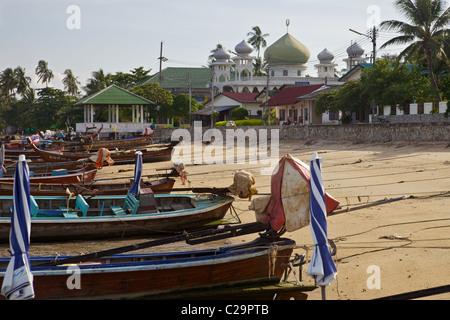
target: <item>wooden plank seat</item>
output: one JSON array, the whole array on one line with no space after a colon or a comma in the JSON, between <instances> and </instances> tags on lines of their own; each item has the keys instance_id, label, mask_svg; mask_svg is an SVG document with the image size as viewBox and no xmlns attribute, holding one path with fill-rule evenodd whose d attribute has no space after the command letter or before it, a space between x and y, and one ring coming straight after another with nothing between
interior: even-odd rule
<instances>
[{"instance_id":1,"label":"wooden plank seat","mask_svg":"<svg viewBox=\"0 0 450 320\"><path fill-rule=\"evenodd\" d=\"M40 210L38 205L34 197L30 195L30 213L31 217L53 217L51 218L58 217L62 217L62 213L61 210L57 209L51 210L48 209ZM13 212L13 208L11 205L10 210L12 214Z\"/></svg>"},{"instance_id":2,"label":"wooden plank seat","mask_svg":"<svg viewBox=\"0 0 450 320\"><path fill-rule=\"evenodd\" d=\"M83 217L86 217L89 206L84 198L81 194L77 196L75 208L74 209L65 207L66 206L60 206L59 208L62 212L63 216L66 218L78 218L78 211L80 211L83 215Z\"/></svg>"},{"instance_id":3,"label":"wooden plank seat","mask_svg":"<svg viewBox=\"0 0 450 320\"><path fill-rule=\"evenodd\" d=\"M30 213L31 217L36 217L38 213L39 209L38 205L34 197L30 195ZM10 211L12 215L13 212L13 206L10 206Z\"/></svg>"},{"instance_id":4,"label":"wooden plank seat","mask_svg":"<svg viewBox=\"0 0 450 320\"><path fill-rule=\"evenodd\" d=\"M128 193L124 203L123 207L117 206L110 206L111 211L116 215L119 216L123 216L128 214L129 213L133 215L137 213L139 206L139 200L137 200L133 194L129 193Z\"/></svg>"}]
</instances>

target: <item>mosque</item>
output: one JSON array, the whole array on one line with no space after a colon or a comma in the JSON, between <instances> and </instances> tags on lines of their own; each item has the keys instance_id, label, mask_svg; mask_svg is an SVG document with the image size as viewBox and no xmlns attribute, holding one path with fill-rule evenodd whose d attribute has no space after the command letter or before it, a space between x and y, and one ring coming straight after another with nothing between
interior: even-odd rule
<instances>
[{"instance_id":1,"label":"mosque","mask_svg":"<svg viewBox=\"0 0 450 320\"><path fill-rule=\"evenodd\" d=\"M288 32L286 34L266 49L264 53L264 58L268 62L269 76L253 76L253 63L256 57L252 55L254 48L245 39L235 46L233 54L225 49L220 49L215 52L213 66L213 84L216 92L257 93L264 91L267 86L271 90L278 89L284 85L314 85L318 84L337 85L343 84L335 74L335 56L326 48L316 56L319 63L315 65L317 76L309 76L307 64L311 56L309 48ZM347 50L348 57L344 60L347 65L347 71L361 63L367 62L368 58L364 57L365 49L355 42Z\"/></svg>"}]
</instances>

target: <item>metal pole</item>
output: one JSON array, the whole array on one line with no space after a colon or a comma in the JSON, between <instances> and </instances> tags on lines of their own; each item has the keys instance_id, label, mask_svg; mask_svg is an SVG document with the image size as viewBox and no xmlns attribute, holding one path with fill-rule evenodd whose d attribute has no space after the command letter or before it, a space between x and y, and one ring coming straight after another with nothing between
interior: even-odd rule
<instances>
[{"instance_id":1,"label":"metal pole","mask_svg":"<svg viewBox=\"0 0 450 320\"><path fill-rule=\"evenodd\" d=\"M192 104L191 99L192 101L192 96L191 79L191 74L189 71L188 75L189 87L189 125L191 125L191 116L192 108Z\"/></svg>"},{"instance_id":2,"label":"metal pole","mask_svg":"<svg viewBox=\"0 0 450 320\"><path fill-rule=\"evenodd\" d=\"M269 54L267 65L267 77L266 90L265 105L263 117L264 117L264 125L266 125L266 120L264 116L268 110L268 115L269 125L270 127L270 108L268 104L269 89L270 73L270 56Z\"/></svg>"},{"instance_id":3,"label":"metal pole","mask_svg":"<svg viewBox=\"0 0 450 320\"><path fill-rule=\"evenodd\" d=\"M160 58L159 56L160 63L159 78L159 82L161 85L162 79L162 69L163 53L163 41L161 41L160 52Z\"/></svg>"},{"instance_id":4,"label":"metal pole","mask_svg":"<svg viewBox=\"0 0 450 320\"><path fill-rule=\"evenodd\" d=\"M212 86L211 90L212 94L211 113L211 128L214 128L214 80L215 74L213 71L212 78Z\"/></svg>"}]
</instances>

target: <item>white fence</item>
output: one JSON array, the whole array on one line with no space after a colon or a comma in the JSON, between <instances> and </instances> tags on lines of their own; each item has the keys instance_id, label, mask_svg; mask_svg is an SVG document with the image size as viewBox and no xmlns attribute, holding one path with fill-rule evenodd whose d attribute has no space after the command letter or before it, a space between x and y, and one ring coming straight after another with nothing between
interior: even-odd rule
<instances>
[{"instance_id":1,"label":"white fence","mask_svg":"<svg viewBox=\"0 0 450 320\"><path fill-rule=\"evenodd\" d=\"M410 104L409 113L411 115L419 114L419 104L415 103L411 103L413 104ZM424 103L423 114L431 114L431 113L433 109L433 103ZM439 105L439 114L443 114L446 112L447 108L447 102L440 102ZM385 106L383 112L384 115L389 116L387 115L392 115L391 112L391 106ZM394 115L404 115L404 112L398 107L396 107L396 114Z\"/></svg>"}]
</instances>

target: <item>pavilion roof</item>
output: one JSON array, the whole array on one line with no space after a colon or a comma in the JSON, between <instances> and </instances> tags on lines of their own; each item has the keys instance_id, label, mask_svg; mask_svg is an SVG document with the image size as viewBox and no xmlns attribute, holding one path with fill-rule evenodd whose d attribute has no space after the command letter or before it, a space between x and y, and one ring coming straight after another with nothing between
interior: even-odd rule
<instances>
[{"instance_id":1,"label":"pavilion roof","mask_svg":"<svg viewBox=\"0 0 450 320\"><path fill-rule=\"evenodd\" d=\"M104 89L75 103L74 106L91 105L147 105L154 104L153 102L137 95L120 87L115 85L112 85Z\"/></svg>"}]
</instances>

